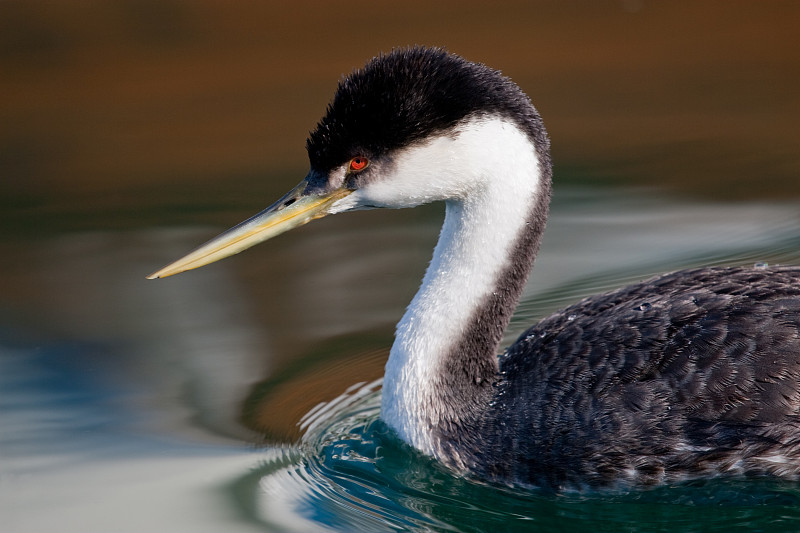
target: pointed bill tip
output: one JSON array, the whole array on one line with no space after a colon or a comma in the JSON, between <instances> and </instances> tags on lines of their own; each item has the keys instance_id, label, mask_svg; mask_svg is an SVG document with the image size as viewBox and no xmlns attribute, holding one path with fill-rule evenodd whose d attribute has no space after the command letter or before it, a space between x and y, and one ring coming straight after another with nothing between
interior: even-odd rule
<instances>
[{"instance_id":1,"label":"pointed bill tip","mask_svg":"<svg viewBox=\"0 0 800 533\"><path fill-rule=\"evenodd\" d=\"M320 195L314 194L308 195L304 194L305 182L302 183L274 204L260 213L223 233L183 257L148 275L146 279L162 278L197 268L238 253L259 243L312 220L326 215L331 204L351 193L348 189L337 189L329 193Z\"/></svg>"}]
</instances>

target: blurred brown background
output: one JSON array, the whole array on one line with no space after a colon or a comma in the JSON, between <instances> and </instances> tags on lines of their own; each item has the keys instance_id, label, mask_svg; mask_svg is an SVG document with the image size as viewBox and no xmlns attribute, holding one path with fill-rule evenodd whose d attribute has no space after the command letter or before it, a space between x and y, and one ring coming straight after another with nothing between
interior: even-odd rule
<instances>
[{"instance_id":1,"label":"blurred brown background","mask_svg":"<svg viewBox=\"0 0 800 533\"><path fill-rule=\"evenodd\" d=\"M582 179L647 180L705 194L778 196L798 189L784 184L800 177L800 49L800 3L793 1L729 1L437 2L410 0L403 2L234 2L157 0L115 1L7 1L0 4L0 195L3 209L33 208L44 201L91 207L94 200L122 207L135 198L149 197L155 204L194 187L228 188L213 184L291 173L301 178L307 168L303 142L330 97L339 77L379 52L410 44L439 45L502 70L524 87L544 117L552 136L558 178L567 180L577 168ZM636 161L660 156L661 166L643 171Z\"/></svg>"}]
</instances>

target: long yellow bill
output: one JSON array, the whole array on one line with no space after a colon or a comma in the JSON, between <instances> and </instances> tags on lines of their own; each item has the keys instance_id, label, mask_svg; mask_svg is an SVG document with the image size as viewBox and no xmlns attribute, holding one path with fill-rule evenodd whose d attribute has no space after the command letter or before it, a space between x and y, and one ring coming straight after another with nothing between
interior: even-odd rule
<instances>
[{"instance_id":1,"label":"long yellow bill","mask_svg":"<svg viewBox=\"0 0 800 533\"><path fill-rule=\"evenodd\" d=\"M327 194L304 194L307 183L305 180L275 203L263 211L212 239L183 257L148 276L148 279L162 278L200 267L238 253L257 244L310 221L328 215L330 206L336 201L350 194L352 190L341 188Z\"/></svg>"}]
</instances>

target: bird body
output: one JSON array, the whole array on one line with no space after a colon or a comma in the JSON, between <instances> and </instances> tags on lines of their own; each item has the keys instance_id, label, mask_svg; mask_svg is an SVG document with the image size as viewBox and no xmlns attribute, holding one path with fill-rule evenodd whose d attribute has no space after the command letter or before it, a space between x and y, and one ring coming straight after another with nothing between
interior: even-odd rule
<instances>
[{"instance_id":1,"label":"bird body","mask_svg":"<svg viewBox=\"0 0 800 533\"><path fill-rule=\"evenodd\" d=\"M342 80L326 113L307 140L311 169L302 183L270 207L150 276L163 277L211 263L320 216L359 209L412 207L439 200L447 206L442 230L421 286L398 325L384 377L381 416L402 440L465 475L511 485L569 488L649 485L723 473L800 478L800 267L700 269L669 274L582 301L541 321L498 357L499 345L532 267L546 223L552 176L548 137L538 113L518 86L496 71L437 49L416 47L380 56Z\"/></svg>"},{"instance_id":2,"label":"bird body","mask_svg":"<svg viewBox=\"0 0 800 533\"><path fill-rule=\"evenodd\" d=\"M534 480L551 487L575 486L644 485L678 481L720 474L772 475L795 478L800 474L800 267L768 268L739 267L689 270L664 275L602 295L593 296L542 320L523 334L501 358L498 386L493 409L501 424L490 422L501 455L483 461L494 479ZM515 428L521 428L533 438L514 439Z\"/></svg>"}]
</instances>

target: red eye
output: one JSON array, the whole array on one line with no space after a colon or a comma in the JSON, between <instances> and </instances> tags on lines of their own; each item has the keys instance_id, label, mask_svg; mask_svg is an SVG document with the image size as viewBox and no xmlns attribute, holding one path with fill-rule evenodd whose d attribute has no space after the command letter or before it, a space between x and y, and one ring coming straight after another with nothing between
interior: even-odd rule
<instances>
[{"instance_id":1,"label":"red eye","mask_svg":"<svg viewBox=\"0 0 800 533\"><path fill-rule=\"evenodd\" d=\"M357 172L362 170L368 166L368 159L364 157L354 157L349 164L349 171L353 172Z\"/></svg>"}]
</instances>

